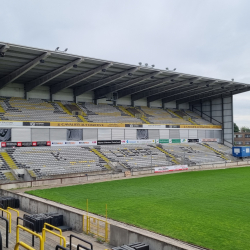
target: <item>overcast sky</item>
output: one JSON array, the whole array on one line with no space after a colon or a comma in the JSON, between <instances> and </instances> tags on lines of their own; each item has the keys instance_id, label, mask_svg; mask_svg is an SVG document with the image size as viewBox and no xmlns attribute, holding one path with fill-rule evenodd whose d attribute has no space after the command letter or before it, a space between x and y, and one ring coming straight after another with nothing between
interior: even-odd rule
<instances>
[{"instance_id":1,"label":"overcast sky","mask_svg":"<svg viewBox=\"0 0 250 250\"><path fill-rule=\"evenodd\" d=\"M0 0L1 5L0 12L0 41L53 50L58 46L62 49L68 48L69 53L133 64L140 62L156 65L156 68L163 69L167 67L171 69L176 68L180 72L228 80L234 78L236 82L250 83L250 0L244 0L39 0ZM250 92L234 96L234 120L240 126L250 126Z\"/></svg>"}]
</instances>

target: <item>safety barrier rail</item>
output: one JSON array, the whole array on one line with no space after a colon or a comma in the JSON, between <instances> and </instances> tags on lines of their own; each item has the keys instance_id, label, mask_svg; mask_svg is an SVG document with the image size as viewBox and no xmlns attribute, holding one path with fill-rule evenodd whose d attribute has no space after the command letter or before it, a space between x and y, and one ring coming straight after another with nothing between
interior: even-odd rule
<instances>
[{"instance_id":1,"label":"safety barrier rail","mask_svg":"<svg viewBox=\"0 0 250 250\"><path fill-rule=\"evenodd\" d=\"M7 207L7 211L11 210L16 212L17 213L17 217L19 217L19 211L10 207Z\"/></svg>"},{"instance_id":2,"label":"safety barrier rail","mask_svg":"<svg viewBox=\"0 0 250 250\"><path fill-rule=\"evenodd\" d=\"M59 232L62 237L62 230L59 228L52 225L48 223L44 223L44 228L46 228L46 226L47 226L59 231ZM62 245L62 238L60 238L60 245Z\"/></svg>"},{"instance_id":3,"label":"safety barrier rail","mask_svg":"<svg viewBox=\"0 0 250 250\"><path fill-rule=\"evenodd\" d=\"M88 234L90 233L97 236L98 237L102 238L105 242L107 242L109 237L109 232L108 227L109 223L107 221L90 216L86 215L83 215L83 231L87 233ZM85 222L86 220L86 224Z\"/></svg>"},{"instance_id":4,"label":"safety barrier rail","mask_svg":"<svg viewBox=\"0 0 250 250\"><path fill-rule=\"evenodd\" d=\"M30 247L25 249L33 250L34 248L31 247L24 243L19 241L19 230L21 229L39 238L40 242L40 250L44 250L44 244L43 237L40 235L20 225L17 225L16 230L16 243L15 250L19 250L19 245L22 246L24 246L21 244L25 244L24 248L25 247Z\"/></svg>"},{"instance_id":5,"label":"safety barrier rail","mask_svg":"<svg viewBox=\"0 0 250 250\"><path fill-rule=\"evenodd\" d=\"M9 233L11 233L11 213L8 211L1 208L0 209L1 211L6 213L7 214L7 218L9 222Z\"/></svg>"},{"instance_id":6,"label":"safety barrier rail","mask_svg":"<svg viewBox=\"0 0 250 250\"><path fill-rule=\"evenodd\" d=\"M92 250L80 244L77 245L77 250L80 250L80 247L86 250Z\"/></svg>"},{"instance_id":7,"label":"safety barrier rail","mask_svg":"<svg viewBox=\"0 0 250 250\"><path fill-rule=\"evenodd\" d=\"M54 232L46 228L43 228L42 230L42 234L43 244L45 243L46 239L46 232L50 233L60 238L61 239L63 239L63 245L66 249L66 241L65 237Z\"/></svg>"},{"instance_id":8,"label":"safety barrier rail","mask_svg":"<svg viewBox=\"0 0 250 250\"><path fill-rule=\"evenodd\" d=\"M93 250L93 246L92 243L89 242L77 236L71 234L69 237L70 237L70 250L72 249L72 238L75 238L84 242L90 245L91 249L92 250Z\"/></svg>"},{"instance_id":9,"label":"safety barrier rail","mask_svg":"<svg viewBox=\"0 0 250 250\"><path fill-rule=\"evenodd\" d=\"M23 242L17 242L15 246L14 250L19 250L19 246L21 246L26 249L31 250L36 250L32 247L31 247L25 243Z\"/></svg>"},{"instance_id":10,"label":"safety barrier rail","mask_svg":"<svg viewBox=\"0 0 250 250\"><path fill-rule=\"evenodd\" d=\"M56 250L60 250L58 249L64 250L68 250L68 249L62 246L58 245L57 245L55 249Z\"/></svg>"},{"instance_id":11,"label":"safety barrier rail","mask_svg":"<svg viewBox=\"0 0 250 250\"><path fill-rule=\"evenodd\" d=\"M0 216L0 219L4 220L6 223L6 248L8 248L8 235L9 237L8 233L9 234L8 230L9 224L8 219L4 218L5 217Z\"/></svg>"},{"instance_id":12,"label":"safety barrier rail","mask_svg":"<svg viewBox=\"0 0 250 250\"><path fill-rule=\"evenodd\" d=\"M31 226L32 224L32 229L34 233L35 229L35 227L34 223L20 217L17 217L17 225L19 225L19 219L30 224ZM34 246L34 235L32 235L32 246Z\"/></svg>"}]
</instances>

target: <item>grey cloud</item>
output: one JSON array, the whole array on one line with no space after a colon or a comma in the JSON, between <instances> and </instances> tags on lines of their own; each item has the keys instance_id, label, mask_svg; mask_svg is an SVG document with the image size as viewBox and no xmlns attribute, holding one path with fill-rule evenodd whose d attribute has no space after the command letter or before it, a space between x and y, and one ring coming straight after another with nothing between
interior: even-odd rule
<instances>
[{"instance_id":1,"label":"grey cloud","mask_svg":"<svg viewBox=\"0 0 250 250\"><path fill-rule=\"evenodd\" d=\"M201 0L119 0L45 0L41 1L19 0L6 0L1 4L0 17L1 28L0 35L1 41L49 49L54 49L59 45L61 49L69 48L68 52L97 58L135 64L140 61L144 63L155 64L157 68L177 68L177 71L211 77L230 80L232 78L240 82L250 83L249 67L250 63L250 43L249 16L250 2L246 0ZM249 125L248 116L250 109L243 105L249 101L250 93L234 97L234 109L235 121L245 126ZM245 110L244 115L241 110Z\"/></svg>"}]
</instances>

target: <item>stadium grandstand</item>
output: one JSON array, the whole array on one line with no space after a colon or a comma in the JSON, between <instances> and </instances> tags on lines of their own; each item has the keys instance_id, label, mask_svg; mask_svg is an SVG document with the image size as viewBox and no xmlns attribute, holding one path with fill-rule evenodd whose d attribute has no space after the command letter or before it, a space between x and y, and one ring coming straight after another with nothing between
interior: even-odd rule
<instances>
[{"instance_id":1,"label":"stadium grandstand","mask_svg":"<svg viewBox=\"0 0 250 250\"><path fill-rule=\"evenodd\" d=\"M142 169L179 165L197 166L202 164L235 161L231 153L234 138L233 131L233 96L250 90L250 85L233 81L224 80L135 65L131 65L53 51L0 42L0 138L1 142L0 163L0 183L43 179L92 173L135 171Z\"/></svg>"}]
</instances>

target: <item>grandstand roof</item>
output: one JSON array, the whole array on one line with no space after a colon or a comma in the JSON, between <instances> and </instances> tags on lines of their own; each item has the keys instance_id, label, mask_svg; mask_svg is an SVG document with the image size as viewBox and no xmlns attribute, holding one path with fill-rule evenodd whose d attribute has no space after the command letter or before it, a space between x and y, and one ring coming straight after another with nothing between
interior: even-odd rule
<instances>
[{"instance_id":1,"label":"grandstand roof","mask_svg":"<svg viewBox=\"0 0 250 250\"><path fill-rule=\"evenodd\" d=\"M200 76L171 71L157 69L143 66L126 64L65 53L57 51L53 51L0 42L0 89L13 82L25 85L25 91L28 92L41 85L50 86L51 94L55 94L61 90L68 88L73 88L75 97L89 91L94 91L96 99L107 97L111 93L117 93L118 98L131 95L131 100L135 101L142 98L147 98L148 102L156 101L161 99L163 103L177 100L177 104L188 102L211 99L223 96L224 97L248 91L250 90L250 85L242 83Z\"/></svg>"}]
</instances>

